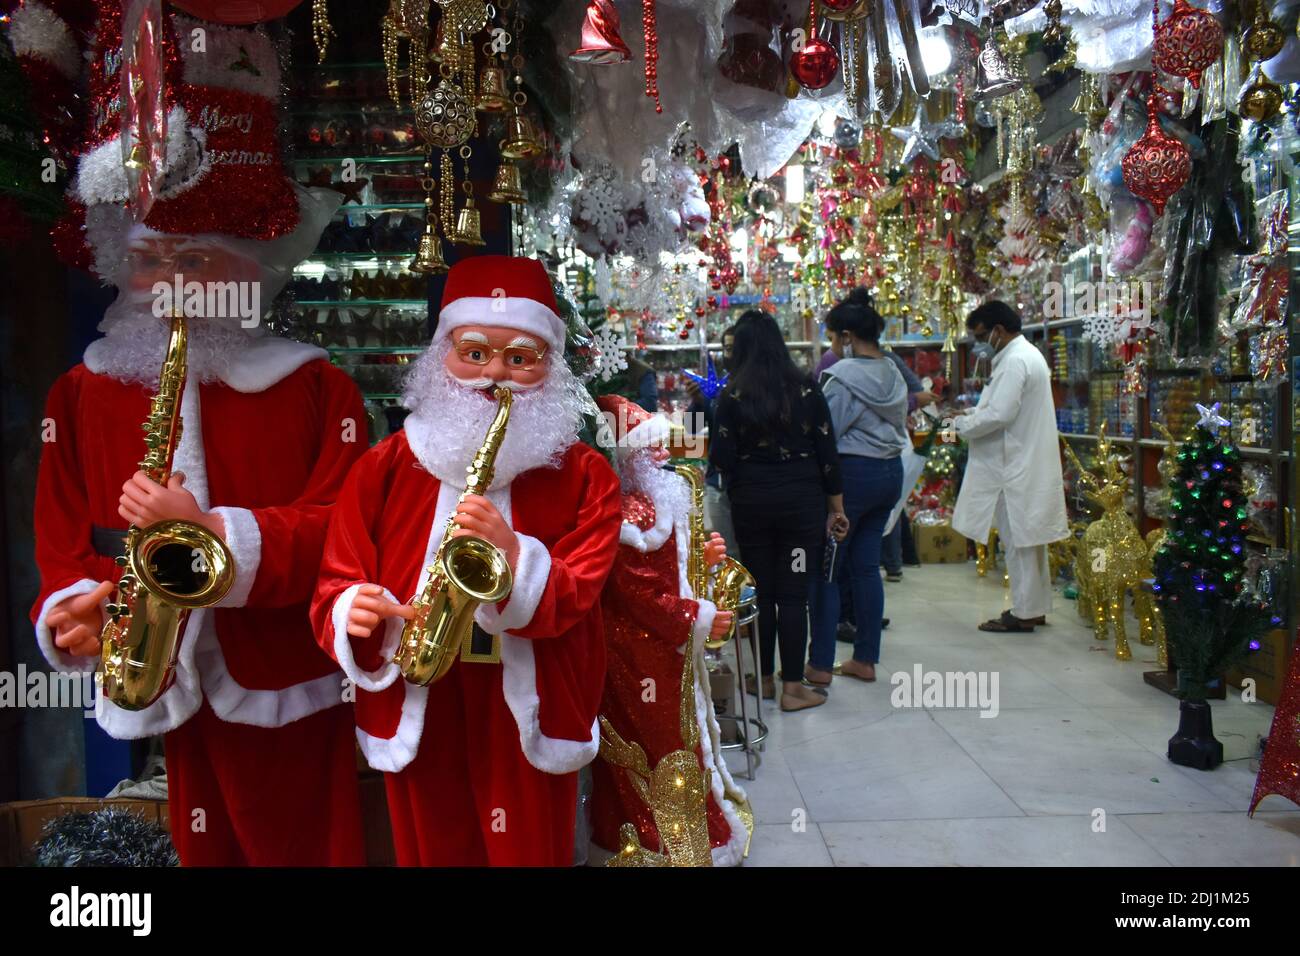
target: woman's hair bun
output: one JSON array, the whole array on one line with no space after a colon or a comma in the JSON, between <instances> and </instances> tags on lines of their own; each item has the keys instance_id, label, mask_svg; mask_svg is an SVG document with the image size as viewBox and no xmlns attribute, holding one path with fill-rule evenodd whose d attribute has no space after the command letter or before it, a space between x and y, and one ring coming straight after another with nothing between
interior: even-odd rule
<instances>
[{"instance_id":1,"label":"woman's hair bun","mask_svg":"<svg viewBox=\"0 0 1300 956\"><path fill-rule=\"evenodd\" d=\"M852 305L869 308L874 308L874 297L868 289L859 285L853 289L846 298L845 302Z\"/></svg>"}]
</instances>

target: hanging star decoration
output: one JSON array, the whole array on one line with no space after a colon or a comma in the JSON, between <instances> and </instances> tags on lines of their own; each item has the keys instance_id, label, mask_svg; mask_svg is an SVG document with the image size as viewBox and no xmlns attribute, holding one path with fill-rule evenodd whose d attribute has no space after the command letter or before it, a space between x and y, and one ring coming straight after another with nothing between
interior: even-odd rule
<instances>
[{"instance_id":1,"label":"hanging star decoration","mask_svg":"<svg viewBox=\"0 0 1300 956\"><path fill-rule=\"evenodd\" d=\"M1230 422L1219 414L1221 403L1217 402L1210 408L1197 403L1196 407L1201 416L1196 426L1212 431L1231 425Z\"/></svg>"},{"instance_id":2,"label":"hanging star decoration","mask_svg":"<svg viewBox=\"0 0 1300 956\"><path fill-rule=\"evenodd\" d=\"M952 138L953 134L950 121L927 123L924 104L918 104L915 116L911 124L906 126L890 127L891 134L904 142L903 165L909 165L918 155L923 154L936 162L940 159L938 138Z\"/></svg>"},{"instance_id":3,"label":"hanging star decoration","mask_svg":"<svg viewBox=\"0 0 1300 956\"><path fill-rule=\"evenodd\" d=\"M707 360L707 374L703 376L688 370L684 370L684 374L698 385L702 394L706 399L713 400L725 386L729 377L725 373L720 379L717 375L714 359L710 355Z\"/></svg>"}]
</instances>

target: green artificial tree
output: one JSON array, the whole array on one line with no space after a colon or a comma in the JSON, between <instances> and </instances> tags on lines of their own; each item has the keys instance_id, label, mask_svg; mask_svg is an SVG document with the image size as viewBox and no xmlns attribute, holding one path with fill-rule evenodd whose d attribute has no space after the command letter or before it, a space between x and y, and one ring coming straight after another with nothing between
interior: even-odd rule
<instances>
[{"instance_id":1,"label":"green artificial tree","mask_svg":"<svg viewBox=\"0 0 1300 956\"><path fill-rule=\"evenodd\" d=\"M1212 408L1198 407L1203 414L1192 435L1181 446L1176 457L1177 471L1170 484L1170 515L1163 544L1155 555L1153 588L1162 612L1171 655L1179 670L1180 730L1169 742L1168 756L1172 762L1209 770L1222 761L1223 746L1214 738L1207 696L1208 686L1238 662L1276 620L1267 607L1247 594L1244 578L1246 555L1245 541L1249 528L1247 497L1242 490L1241 452L1218 433L1228 422L1218 415L1218 403Z\"/></svg>"}]
</instances>

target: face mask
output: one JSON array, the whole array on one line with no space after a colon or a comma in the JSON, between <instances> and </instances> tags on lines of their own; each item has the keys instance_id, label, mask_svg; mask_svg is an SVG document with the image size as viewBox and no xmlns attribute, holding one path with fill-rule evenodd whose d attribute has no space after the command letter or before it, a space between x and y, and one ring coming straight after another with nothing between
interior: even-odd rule
<instances>
[{"instance_id":1,"label":"face mask","mask_svg":"<svg viewBox=\"0 0 1300 956\"><path fill-rule=\"evenodd\" d=\"M995 347L990 343L986 341L984 342L975 342L972 347L972 353L976 359L987 359L991 360L995 354Z\"/></svg>"}]
</instances>

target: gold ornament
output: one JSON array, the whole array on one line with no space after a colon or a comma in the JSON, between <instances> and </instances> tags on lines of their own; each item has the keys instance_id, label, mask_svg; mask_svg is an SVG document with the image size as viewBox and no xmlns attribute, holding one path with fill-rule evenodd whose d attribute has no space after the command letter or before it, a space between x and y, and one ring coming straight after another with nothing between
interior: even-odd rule
<instances>
[{"instance_id":1,"label":"gold ornament","mask_svg":"<svg viewBox=\"0 0 1300 956\"><path fill-rule=\"evenodd\" d=\"M313 0L312 11L312 36L318 51L318 65L325 61L330 37L337 36L328 18L327 0Z\"/></svg>"},{"instance_id":2,"label":"gold ornament","mask_svg":"<svg viewBox=\"0 0 1300 956\"><path fill-rule=\"evenodd\" d=\"M1248 84L1242 91L1239 102L1239 111L1242 116L1257 122L1264 122L1276 116L1283 102L1283 93L1279 86L1268 78L1257 63L1251 73Z\"/></svg>"},{"instance_id":3,"label":"gold ornament","mask_svg":"<svg viewBox=\"0 0 1300 956\"><path fill-rule=\"evenodd\" d=\"M441 65L442 76L437 86L423 96L415 106L414 122L417 130L427 144L444 149L452 149L465 143L473 133L476 123L474 109L470 99L449 79L450 69L445 63Z\"/></svg>"},{"instance_id":4,"label":"gold ornament","mask_svg":"<svg viewBox=\"0 0 1300 956\"><path fill-rule=\"evenodd\" d=\"M1103 515L1088 525L1080 541L1075 570L1081 595L1086 593L1096 640L1105 641L1111 628L1115 632L1115 659L1128 661L1133 657L1128 641L1124 617L1126 592L1133 591L1136 617L1149 623L1139 634L1145 644L1150 638L1154 601L1152 595L1142 589L1141 584L1148 576L1148 548L1123 506L1128 480L1111 450L1104 421L1099 430L1096 450L1097 474L1084 468L1067 442L1062 441L1066 457L1077 470L1079 486L1102 507Z\"/></svg>"},{"instance_id":5,"label":"gold ornament","mask_svg":"<svg viewBox=\"0 0 1300 956\"><path fill-rule=\"evenodd\" d=\"M1272 59L1281 51L1285 41L1285 34L1281 27L1270 19L1264 0L1256 0L1253 24L1245 32L1242 39L1242 48L1252 60L1261 61Z\"/></svg>"}]
</instances>

